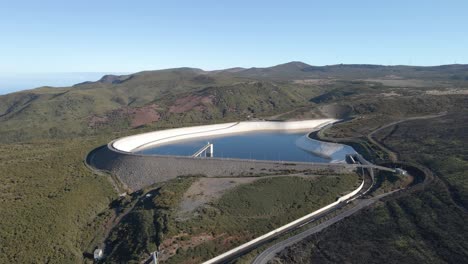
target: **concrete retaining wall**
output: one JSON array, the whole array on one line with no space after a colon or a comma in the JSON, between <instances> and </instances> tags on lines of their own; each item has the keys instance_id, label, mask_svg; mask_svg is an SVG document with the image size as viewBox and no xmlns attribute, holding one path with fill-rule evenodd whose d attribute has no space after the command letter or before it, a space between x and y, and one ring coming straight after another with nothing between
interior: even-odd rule
<instances>
[{"instance_id":1,"label":"concrete retaining wall","mask_svg":"<svg viewBox=\"0 0 468 264\"><path fill-rule=\"evenodd\" d=\"M349 199L359 193L362 189L364 185L364 180L363 180L359 187L353 191L345 195L340 197L338 200L339 202L343 202Z\"/></svg>"},{"instance_id":2,"label":"concrete retaining wall","mask_svg":"<svg viewBox=\"0 0 468 264\"><path fill-rule=\"evenodd\" d=\"M231 134L258 131L281 131L307 129L313 130L317 130L324 126L337 121L336 119L314 119L316 120L293 121L282 122L266 121L253 121L200 126L178 128L152 132L121 138L111 143L111 146L118 151L127 152L135 152L142 149L173 141L209 136Z\"/></svg>"},{"instance_id":3,"label":"concrete retaining wall","mask_svg":"<svg viewBox=\"0 0 468 264\"><path fill-rule=\"evenodd\" d=\"M88 163L98 169L108 171L117 176L130 190L137 190L148 185L186 175L204 175L208 177L229 176L246 176L262 174L277 174L289 171L302 171L321 172L325 171L337 173L345 173L353 171L354 167L343 164L313 163L260 161L250 160L227 159L211 158L200 158L169 156L155 156L128 154L117 152L109 149L106 145L90 153L88 157Z\"/></svg>"}]
</instances>

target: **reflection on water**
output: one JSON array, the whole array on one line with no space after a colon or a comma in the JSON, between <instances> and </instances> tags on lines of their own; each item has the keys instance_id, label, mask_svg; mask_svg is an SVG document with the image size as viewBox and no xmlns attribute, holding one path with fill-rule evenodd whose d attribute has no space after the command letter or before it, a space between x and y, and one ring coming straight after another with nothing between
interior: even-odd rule
<instances>
[{"instance_id":1,"label":"reflection on water","mask_svg":"<svg viewBox=\"0 0 468 264\"><path fill-rule=\"evenodd\" d=\"M152 147L136 152L142 154L170 155L187 156L192 155L209 142L214 144L214 157L246 159L265 160L295 161L306 162L339 162L345 159L345 155L349 153L355 153L351 147L345 145L325 143L307 138L307 131L298 131L290 133L275 131L259 131L250 133L238 134L231 134L218 136L202 137L191 139L178 141Z\"/></svg>"}]
</instances>

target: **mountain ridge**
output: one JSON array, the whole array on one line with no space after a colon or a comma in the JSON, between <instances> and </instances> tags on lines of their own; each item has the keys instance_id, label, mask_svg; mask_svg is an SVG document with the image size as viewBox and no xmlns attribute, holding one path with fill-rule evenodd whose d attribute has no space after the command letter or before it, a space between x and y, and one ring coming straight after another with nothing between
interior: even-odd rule
<instances>
[{"instance_id":1,"label":"mountain ridge","mask_svg":"<svg viewBox=\"0 0 468 264\"><path fill-rule=\"evenodd\" d=\"M196 68L185 67L118 75L106 75L94 82L87 82L68 87L43 87L0 96L0 130L6 139L24 140L39 134L43 137L57 137L61 135L86 135L105 130L116 131L135 127L178 122L195 123L228 119L235 120L272 115L291 110L297 107L309 107L341 100L349 100L361 93L374 94L425 95L424 89L443 89L468 87L468 65L445 65L433 67L390 66L359 64L348 65L314 66L296 61L265 68L233 68L216 71L206 71ZM17 127L24 129L19 134Z\"/></svg>"},{"instance_id":2,"label":"mountain ridge","mask_svg":"<svg viewBox=\"0 0 468 264\"><path fill-rule=\"evenodd\" d=\"M165 75L171 76L180 75L181 77L190 76L193 78L197 75L222 75L233 78L259 78L281 80L291 80L295 78L323 78L325 73L329 77L335 78L356 79L366 78L366 75L373 75L368 77L385 77L397 73L403 73L402 78L426 78L429 73L438 71L443 72L443 76L432 76L435 78L459 78L468 80L468 64L452 64L429 66L391 65L367 64L340 64L317 66L312 65L299 61L293 61L268 67L253 67L247 68L237 67L215 70L205 70L198 68L186 67L182 67L154 70L148 70L122 75L113 74L103 75L98 81L86 81L69 86L72 87L79 87L102 84L108 84L117 85L130 80L136 77L141 78L158 78ZM52 87L44 85L36 88L29 89L13 92L16 93L38 89ZM52 88L69 88L67 87L54 87Z\"/></svg>"}]
</instances>

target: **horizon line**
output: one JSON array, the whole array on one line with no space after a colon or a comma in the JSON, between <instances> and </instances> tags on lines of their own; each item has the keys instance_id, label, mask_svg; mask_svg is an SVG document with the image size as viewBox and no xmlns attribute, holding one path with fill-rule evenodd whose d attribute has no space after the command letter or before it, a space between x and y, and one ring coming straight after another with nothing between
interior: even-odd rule
<instances>
[{"instance_id":1,"label":"horizon line","mask_svg":"<svg viewBox=\"0 0 468 264\"><path fill-rule=\"evenodd\" d=\"M194 66L181 66L162 68L144 69L140 69L132 71L111 71L107 70L97 71L38 71L16 72L0 71L0 75L3 74L19 74L17 75L26 74L83 74L88 73L119 74L130 74L147 71L155 71L177 69L181 69L185 68L196 69L202 70L207 72L214 71L219 71L237 68L248 69L257 68L269 68L282 65L293 63L303 63L309 66L314 67L326 67L344 65L367 65L371 66L394 67L434 67L447 66L464 65L468 65L468 63L458 63L458 62L447 64L416 65L414 64L383 64L361 63L344 63L330 64L316 65L310 64L306 62L300 61L291 61L287 62L276 64L269 66L252 66L248 67L240 66L236 66L224 68L206 69Z\"/></svg>"}]
</instances>

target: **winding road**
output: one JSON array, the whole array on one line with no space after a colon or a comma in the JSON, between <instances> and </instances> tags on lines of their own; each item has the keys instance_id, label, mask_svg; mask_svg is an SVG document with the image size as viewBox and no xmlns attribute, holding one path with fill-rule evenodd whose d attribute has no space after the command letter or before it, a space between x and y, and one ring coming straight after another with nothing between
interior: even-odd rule
<instances>
[{"instance_id":1,"label":"winding road","mask_svg":"<svg viewBox=\"0 0 468 264\"><path fill-rule=\"evenodd\" d=\"M389 149L385 146L373 138L374 135L380 131L392 126L396 125L400 123L413 120L428 119L439 117L443 116L447 114L446 112L442 113L441 113L433 115L419 116L406 118L404 119L389 123L378 128L369 133L367 136L368 141L382 149L383 151L387 152L388 155L390 160L394 162L398 160L398 154Z\"/></svg>"},{"instance_id":2,"label":"winding road","mask_svg":"<svg viewBox=\"0 0 468 264\"><path fill-rule=\"evenodd\" d=\"M337 215L330 219L285 240L279 242L270 247L265 250L255 258L252 264L265 264L276 256L281 251L313 234L317 233L339 221L355 213L364 208L368 207L382 198L389 195L402 190L396 190L391 192L382 194L374 197L365 199L359 198L354 201L355 206ZM372 131L366 136L369 141L377 146L387 153L392 161L396 161L398 159L398 155L373 138L376 133L382 130L400 123L412 120L434 118L446 115L446 113L439 113L441 114L422 116L412 117L396 121L382 126ZM359 160L363 164L360 166L369 168L378 167L378 169L387 168L375 165L362 158L362 156L358 155ZM341 142L347 140L351 140L356 138L342 138L337 140ZM330 128L332 124L325 126L321 131L316 132L318 134L324 130Z\"/></svg>"}]
</instances>

